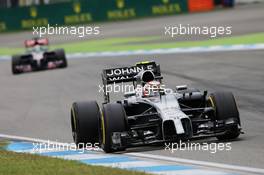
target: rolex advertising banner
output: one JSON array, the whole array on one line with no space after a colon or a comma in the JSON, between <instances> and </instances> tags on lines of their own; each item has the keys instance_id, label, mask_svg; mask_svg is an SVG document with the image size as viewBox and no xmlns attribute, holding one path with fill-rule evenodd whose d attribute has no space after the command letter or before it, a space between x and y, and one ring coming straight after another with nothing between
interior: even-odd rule
<instances>
[{"instance_id":1,"label":"rolex advertising banner","mask_svg":"<svg viewBox=\"0 0 264 175\"><path fill-rule=\"evenodd\" d=\"M47 5L43 5L26 7L4 8L0 8L0 32L8 31L25 30L31 29L37 26L47 26L48 24L53 26L58 25L58 26L65 25L85 24L93 22L122 20L131 19L140 17L151 16L166 15L182 13L187 12L188 9L187 0L87 0L73 1L75 2L62 3Z\"/></svg>"},{"instance_id":2,"label":"rolex advertising banner","mask_svg":"<svg viewBox=\"0 0 264 175\"><path fill-rule=\"evenodd\" d=\"M104 2L105 6L101 7L105 9L103 9L104 19L102 20L112 20L129 19L139 17L149 16L166 15L187 12L187 0L109 0Z\"/></svg>"}]
</instances>

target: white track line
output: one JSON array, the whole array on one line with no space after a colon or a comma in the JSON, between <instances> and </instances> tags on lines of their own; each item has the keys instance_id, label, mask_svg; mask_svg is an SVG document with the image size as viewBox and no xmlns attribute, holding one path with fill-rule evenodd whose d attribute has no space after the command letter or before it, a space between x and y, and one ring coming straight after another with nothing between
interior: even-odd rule
<instances>
[{"instance_id":1,"label":"white track line","mask_svg":"<svg viewBox=\"0 0 264 175\"><path fill-rule=\"evenodd\" d=\"M119 157L116 155L100 154L81 154L79 155L74 155L58 156L59 157L63 157L64 159L73 160L77 160L92 159L97 159L106 158L115 157Z\"/></svg>"},{"instance_id":2,"label":"white track line","mask_svg":"<svg viewBox=\"0 0 264 175\"><path fill-rule=\"evenodd\" d=\"M109 57L124 56L143 55L164 54L188 53L211 52L215 52L232 51L253 50L260 50L264 49L264 43L259 43L261 44L249 44L229 45L220 45L204 47L195 47L177 48L157 49L145 50L125 51L105 52L98 52L84 53L80 53L66 54L69 59L81 58L96 57Z\"/></svg>"},{"instance_id":3,"label":"white track line","mask_svg":"<svg viewBox=\"0 0 264 175\"><path fill-rule=\"evenodd\" d=\"M235 170L248 172L255 173L260 173L264 174L264 169L256 168L241 166L234 165L230 165L219 163L210 162L204 161L193 160L189 159L185 159L173 157L162 156L158 155L154 155L139 153L125 153L125 154L138 157L153 159L165 161L181 163L196 165L202 166L213 167L223 169Z\"/></svg>"},{"instance_id":4,"label":"white track line","mask_svg":"<svg viewBox=\"0 0 264 175\"><path fill-rule=\"evenodd\" d=\"M264 0L236 0L235 3L238 4L245 4L258 3L263 3L264 1Z\"/></svg>"},{"instance_id":5,"label":"white track line","mask_svg":"<svg viewBox=\"0 0 264 175\"><path fill-rule=\"evenodd\" d=\"M9 139L24 141L26 141L36 143L43 143L56 144L62 146L71 146L71 144L69 143L58 142L56 141L45 140L37 138L33 138L21 136L10 135L6 134L0 134L0 138ZM102 152L101 148L100 150L89 150L91 151L98 152ZM51 151L47 150L49 151L42 151L41 153L49 152L53 152L55 151ZM38 153L37 151L36 153Z\"/></svg>"},{"instance_id":6,"label":"white track line","mask_svg":"<svg viewBox=\"0 0 264 175\"><path fill-rule=\"evenodd\" d=\"M244 166L230 165L219 163L215 163L211 162L201 161L186 159L178 158L174 157L170 157L157 155L153 155L141 153L124 153L124 155L132 155L130 156L145 158L154 160L153 159L164 161L168 161L171 162L189 164L202 166L213 167L223 169L236 170L241 172L258 173L264 174L264 169L259 168L255 168L249 167ZM66 144L64 143L51 141L33 138L17 136L4 134L0 134L0 138L10 139L26 141L35 142L48 143L53 143Z\"/></svg>"},{"instance_id":7,"label":"white track line","mask_svg":"<svg viewBox=\"0 0 264 175\"><path fill-rule=\"evenodd\" d=\"M99 164L102 166L108 166L116 168L124 168L139 167L154 166L159 166L163 165L157 162L154 163L149 161L132 161L130 162L114 163L109 163Z\"/></svg>"},{"instance_id":8,"label":"white track line","mask_svg":"<svg viewBox=\"0 0 264 175\"><path fill-rule=\"evenodd\" d=\"M264 49L264 43L261 43L257 44L248 44L228 45L220 45L204 47L195 47L175 48L154 49L147 50L143 50L125 51L118 51L112 52L114 51L98 52L92 52L74 53L68 54L66 55L68 59L73 59L80 58L84 59L90 57L111 57L126 56L141 55L145 55L166 54L187 53L212 52L234 51L251 50L260 50ZM12 56L8 56L7 55L3 56L0 56L0 60L10 60Z\"/></svg>"},{"instance_id":9,"label":"white track line","mask_svg":"<svg viewBox=\"0 0 264 175\"><path fill-rule=\"evenodd\" d=\"M180 170L176 172L170 171L164 171L156 172L152 172L153 174L164 175L209 175L207 174L214 175L223 175L223 173L223 172L219 172L210 170L200 170L197 169L193 170ZM227 175L231 175L233 174L225 173L224 174Z\"/></svg>"},{"instance_id":10,"label":"white track line","mask_svg":"<svg viewBox=\"0 0 264 175\"><path fill-rule=\"evenodd\" d=\"M10 139L17 140L25 141L34 142L46 143L55 144L69 145L70 144L59 142L46 140L35 138L25 137L21 136L17 136L4 134L0 134L0 138Z\"/></svg>"}]
</instances>

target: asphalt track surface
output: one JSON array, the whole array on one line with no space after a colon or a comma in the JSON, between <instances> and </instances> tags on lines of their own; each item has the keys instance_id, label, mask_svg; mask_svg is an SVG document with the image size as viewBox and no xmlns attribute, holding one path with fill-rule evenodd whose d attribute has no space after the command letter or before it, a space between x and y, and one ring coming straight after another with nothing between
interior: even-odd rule
<instances>
[{"instance_id":1,"label":"asphalt track surface","mask_svg":"<svg viewBox=\"0 0 264 175\"><path fill-rule=\"evenodd\" d=\"M115 57L76 59L69 60L69 67L65 69L28 73L16 76L11 75L11 68L9 60L0 62L0 133L14 135L31 137L63 142L72 142L70 123L70 108L73 101L93 100L102 101L102 95L98 91L98 86L101 82L100 73L103 68L126 65L133 65L135 62L145 60L154 60L160 63L164 78L164 82L167 87L173 87L180 84L186 84L190 86L208 90L211 92L218 90L232 91L236 97L240 112L243 129L245 133L239 139L232 142L232 151L223 151L213 154L207 151L177 151L172 154L163 147L148 147L133 149L129 149L128 151L170 156L230 164L263 168L264 160L264 152L263 148L264 142L264 111L263 107L264 101L263 97L264 77L263 64L264 50L257 51L245 51L177 54L138 56ZM240 16L241 20L241 26L259 21L252 27L241 33L252 33L261 28L264 24L260 22L263 17L255 16L256 20L244 20L248 15L251 16L255 9L259 9L260 5L251 6L251 12L244 16ZM225 16L228 11L200 14L212 21L212 14L219 13ZM175 17L164 17L164 20L172 19ZM212 143L215 139L203 140ZM222 22L230 20L222 17ZM186 15L181 18L190 18ZM182 17L176 16L175 19L179 19ZM14 43L18 42L13 39Z\"/></svg>"},{"instance_id":2,"label":"asphalt track surface","mask_svg":"<svg viewBox=\"0 0 264 175\"><path fill-rule=\"evenodd\" d=\"M246 134L242 135L240 139L232 142L232 151L223 151L213 154L208 151L177 151L172 154L168 151L164 151L162 147L150 147L134 149L133 151L146 152L151 154L155 154L188 158L196 160L208 160L213 162L217 162L258 167L263 167L264 150L263 149L264 141L263 94L264 81L263 72L263 58L264 54L262 50L260 51L252 51L209 53L201 53L170 55L147 56L145 59L153 59L161 64L164 77L164 82L167 87L173 87L179 84L185 84L210 91L223 90L231 91L235 94L240 111L242 124L244 130ZM99 93L100 75L102 69L106 67L119 65L130 65L142 60L139 55L137 59L134 57L110 58L95 58L70 60L70 66L66 69L30 73L14 76L10 73L10 63L6 61L1 62L0 67L1 96L0 111L1 121L0 123L1 133L13 135L32 137L68 142L72 142L69 115L70 109L72 101L94 100L102 101L102 94Z\"/></svg>"}]
</instances>

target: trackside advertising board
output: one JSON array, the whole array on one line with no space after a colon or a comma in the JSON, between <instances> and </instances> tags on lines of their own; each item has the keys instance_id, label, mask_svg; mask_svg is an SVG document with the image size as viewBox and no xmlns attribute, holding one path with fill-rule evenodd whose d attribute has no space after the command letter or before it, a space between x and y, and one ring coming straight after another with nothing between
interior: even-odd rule
<instances>
[{"instance_id":1,"label":"trackside advertising board","mask_svg":"<svg viewBox=\"0 0 264 175\"><path fill-rule=\"evenodd\" d=\"M212 0L188 0L188 6L189 12L195 12L204 11L208 11L213 10L214 6L214 1Z\"/></svg>"},{"instance_id":2,"label":"trackside advertising board","mask_svg":"<svg viewBox=\"0 0 264 175\"><path fill-rule=\"evenodd\" d=\"M88 0L79 0L72 2L61 3L55 4L25 7L5 8L0 8L0 32L26 30L30 30L34 27L51 25L49 26L58 26L82 24L86 24L94 22L108 21L125 20L138 18L142 17L168 15L179 14L189 12L196 12L213 10L215 5L219 3L218 0ZM234 4L234 0L221 0L221 4L228 7L230 4Z\"/></svg>"},{"instance_id":3,"label":"trackside advertising board","mask_svg":"<svg viewBox=\"0 0 264 175\"><path fill-rule=\"evenodd\" d=\"M58 25L59 26L66 25L85 24L93 22L104 21L110 21L131 19L136 18L148 16L155 16L175 14L184 13L188 11L187 0L88 0L73 1L75 2L62 3L47 5L43 5L27 7L5 8L0 9L0 32L11 31L23 30L27 30L32 29L33 26L47 26L48 24L52 26Z\"/></svg>"}]
</instances>

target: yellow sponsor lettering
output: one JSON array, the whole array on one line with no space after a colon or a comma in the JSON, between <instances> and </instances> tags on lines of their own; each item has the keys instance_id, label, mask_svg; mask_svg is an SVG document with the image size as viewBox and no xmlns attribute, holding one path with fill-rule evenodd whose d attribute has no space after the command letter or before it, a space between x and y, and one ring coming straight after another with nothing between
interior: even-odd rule
<instances>
[{"instance_id":1,"label":"yellow sponsor lettering","mask_svg":"<svg viewBox=\"0 0 264 175\"><path fill-rule=\"evenodd\" d=\"M74 24L81 23L90 22L94 19L92 19L92 15L89 13L81 13L83 14L80 14L65 16L64 19L65 24Z\"/></svg>"},{"instance_id":2,"label":"yellow sponsor lettering","mask_svg":"<svg viewBox=\"0 0 264 175\"><path fill-rule=\"evenodd\" d=\"M0 22L0 32L5 31L6 30L6 26L5 22Z\"/></svg>"},{"instance_id":3,"label":"yellow sponsor lettering","mask_svg":"<svg viewBox=\"0 0 264 175\"><path fill-rule=\"evenodd\" d=\"M24 29L31 28L37 26L47 26L48 24L48 19L46 18L39 18L37 19L27 19L21 20L21 27Z\"/></svg>"},{"instance_id":4,"label":"yellow sponsor lettering","mask_svg":"<svg viewBox=\"0 0 264 175\"><path fill-rule=\"evenodd\" d=\"M152 6L152 14L157 15L171 14L175 13L179 13L181 12L181 8L179 4L175 3L176 4L170 4L162 5Z\"/></svg>"},{"instance_id":5,"label":"yellow sponsor lettering","mask_svg":"<svg viewBox=\"0 0 264 175\"><path fill-rule=\"evenodd\" d=\"M113 20L122 19L126 19L135 17L136 15L135 9L131 8L132 9L126 9L118 10L108 11L107 14L108 19Z\"/></svg>"}]
</instances>

